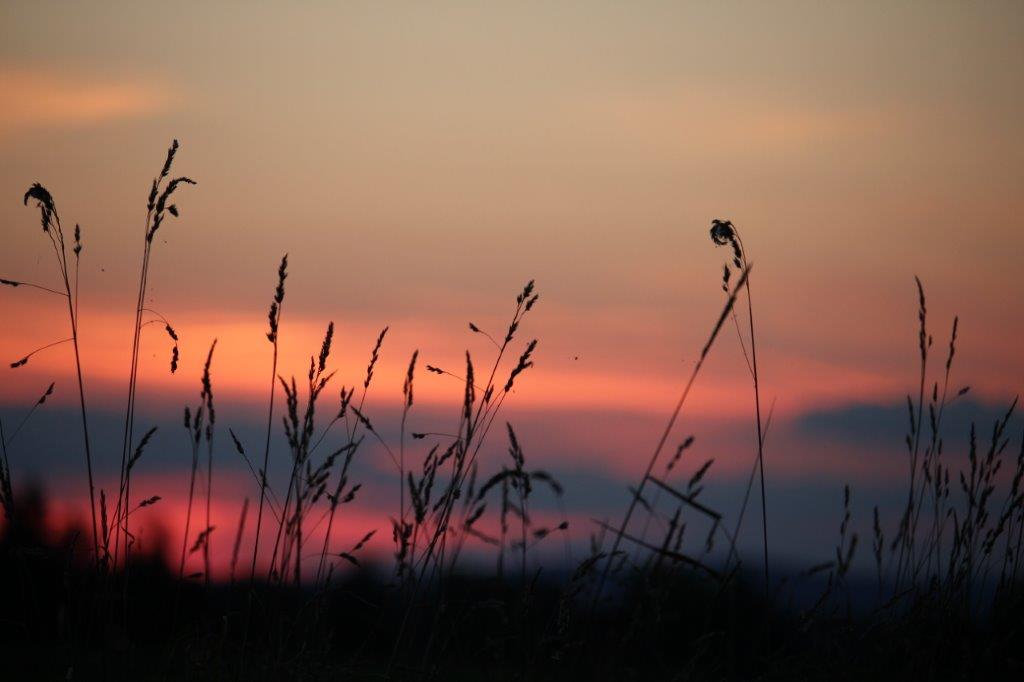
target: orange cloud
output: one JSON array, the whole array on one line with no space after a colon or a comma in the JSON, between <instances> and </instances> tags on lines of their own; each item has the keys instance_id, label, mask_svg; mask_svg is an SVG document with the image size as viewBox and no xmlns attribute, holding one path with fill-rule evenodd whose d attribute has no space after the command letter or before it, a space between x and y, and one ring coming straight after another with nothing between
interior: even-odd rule
<instances>
[{"instance_id":1,"label":"orange cloud","mask_svg":"<svg viewBox=\"0 0 1024 682\"><path fill-rule=\"evenodd\" d=\"M265 321L256 315L178 311L169 315L182 337L180 371L172 376L169 371L170 343L159 324L144 329L140 374L144 389L176 404L182 395L194 395L210 341L219 339L212 372L220 396L244 402L262 402L267 391L271 349L265 338ZM511 404L525 409L604 410L661 415L675 403L691 365L668 361L653 363L643 368L568 361L546 346L568 348L557 329L544 332L536 358L539 364L517 383ZM425 364L434 364L461 377L465 368L464 349L474 341L463 329L439 329L420 320L408 319L392 325L374 380L382 400L399 400L411 349L421 349L416 385L416 404L458 407L463 389L459 378L427 374ZM777 415L793 415L814 404L843 402L854 396L866 399L901 391L900 378L845 365L819 362L809 358L779 356L765 391L769 402L784 387ZM87 382L94 404L120 404L127 376L132 321L129 312L87 307L82 310L81 347ZM0 312L26 323L6 329L0 339L0 360L9 363L50 341L67 337L67 320L56 314L40 314L32 299L19 299L20 291L0 298ZM69 345L42 351L23 368L13 370L0 366L5 382L0 391L0 402L25 402L54 379L64 388L75 384ZM745 374L710 370L699 381L695 395L687 407L687 417L715 418L745 414L753 409L750 380ZM336 384L361 385L372 344L380 327L371 322L339 320L331 366L341 370ZM319 350L326 323L306 316L292 316L281 339L280 374L302 376L312 354ZM528 337L524 336L500 369L497 379L500 388ZM486 368L491 348L473 348L476 365ZM75 399L73 390L54 396L53 403Z\"/></svg>"},{"instance_id":2,"label":"orange cloud","mask_svg":"<svg viewBox=\"0 0 1024 682\"><path fill-rule=\"evenodd\" d=\"M38 69L14 69L0 67L0 99L6 103L0 111L0 136L27 129L42 128L80 127L115 120L153 115L167 110L174 99L167 87L123 80L99 79L88 77L72 77Z\"/></svg>"}]
</instances>

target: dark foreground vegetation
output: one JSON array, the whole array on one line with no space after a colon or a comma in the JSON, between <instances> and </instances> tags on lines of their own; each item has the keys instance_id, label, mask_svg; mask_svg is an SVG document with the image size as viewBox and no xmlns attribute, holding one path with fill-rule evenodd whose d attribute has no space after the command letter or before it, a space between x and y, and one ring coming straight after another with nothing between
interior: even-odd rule
<instances>
[{"instance_id":1,"label":"dark foreground vegetation","mask_svg":"<svg viewBox=\"0 0 1024 682\"><path fill-rule=\"evenodd\" d=\"M592 609L593 581L570 575L532 576L528 584L477 575L451 575L413 598L397 586L386 567L361 569L319 591L275 584L204 584L180 581L160 559L136 555L127 576L102 576L74 559L75 536L45 546L38 544L30 523L41 499L26 493L0 549L0 593L4 606L0 637L6 679L257 680L404 679L476 680L823 679L1004 679L1021 671L1020 599L1002 595L978 614L937 585L851 615L841 591L808 608L790 608L785 585L775 591L776 603L768 609L759 582L734 575L729 581L698 577L674 565L670 557L623 569L622 584L597 610Z\"/></svg>"},{"instance_id":2,"label":"dark foreground vegetation","mask_svg":"<svg viewBox=\"0 0 1024 682\"><path fill-rule=\"evenodd\" d=\"M537 546L569 533L567 520L542 527L530 511L540 495L562 498L562 485L547 472L531 469L512 425L498 420L502 405L531 368L537 341L521 341L521 329L539 298L532 281L520 291L503 334L469 325L470 332L490 338L494 353L482 365L467 353L464 367L448 369L421 363L413 352L401 395L403 409L398 442L387 443L364 408L388 329L383 329L358 381L338 388L331 362L332 322L302 378L279 376L277 355L289 262L282 258L267 320L267 436L259 443L245 443L218 421L211 376L217 342L211 344L199 382L200 401L184 410L181 443L191 470L181 548L142 547L132 530L133 512L161 500L132 498L132 473L146 465L145 450L155 433L135 424L137 374L143 328L156 323L168 333L171 371L178 371L178 335L171 323L145 302L155 233L179 213L174 196L193 180L172 176L175 142L149 192L117 490L96 489L85 384L78 349L78 264L83 252L82 230L64 232L53 196L37 183L24 196L39 208L43 235L53 246L57 285L3 279L7 287L33 287L65 300L71 336L35 352L70 343L77 367L84 482L91 500L87 526L52 538L42 495L17 484L12 454L20 424L0 424L0 498L5 518L0 546L0 658L4 679L258 680L307 679L569 680L574 679L1001 679L1024 673L1024 572L1019 571L1024 535L1024 443L1013 437L1015 402L995 424L972 426L965 467L949 465L941 430L945 410L968 391L950 383L957 338L957 321L936 365L923 287L918 281L920 369L908 407L906 504L896 525L886 528L877 509L863 540L853 528L849 487L837 505L837 544L820 552L834 559L789 576L771 574L765 445L771 417L762 413L750 263L735 225L714 220L710 238L729 253L723 272L724 303L644 471L629 485L631 500L621 519L573 531L591 536L586 557L567 569L538 567ZM712 463L690 464L691 437L676 439L674 426L720 334L736 332L742 345L754 392L756 443L746 495L734 520L700 501ZM355 545L336 547L331 531L347 523L346 512L361 491L350 466L372 443L394 466L396 506L390 528L371 530ZM458 382L462 399L450 428L434 433L406 433L420 367ZM252 510L245 500L236 534L210 524L216 458L242 457L252 473ZM751 500L761 508L764 560L747 567L735 544ZM390 538L392 561L371 566L363 549L375 534ZM211 556L230 556L231 580L216 581L211 574ZM465 556L470 550L494 556L492 571L471 570ZM859 552L874 569L867 588L851 569ZM291 465L288 480L274 481L264 472L282 457ZM484 443L499 438L507 442L507 456L480 456ZM283 427L289 451L273 451L271 435ZM256 530L252 548L241 543L246 523ZM28 410L44 409L52 386ZM25 366L36 352L11 364Z\"/></svg>"}]
</instances>

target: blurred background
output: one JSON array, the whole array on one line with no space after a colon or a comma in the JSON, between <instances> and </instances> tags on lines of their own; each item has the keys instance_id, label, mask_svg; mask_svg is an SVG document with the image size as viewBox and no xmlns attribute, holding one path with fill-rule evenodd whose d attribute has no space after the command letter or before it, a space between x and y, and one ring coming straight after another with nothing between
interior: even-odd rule
<instances>
[{"instance_id":1,"label":"blurred background","mask_svg":"<svg viewBox=\"0 0 1024 682\"><path fill-rule=\"evenodd\" d=\"M180 370L169 374L170 343L157 324L143 330L139 427L160 426L137 474L137 495L165 498L139 515L144 527L177 532L192 454L179 415L198 399L200 373L210 342L219 339L211 374L218 407L214 517L232 529L243 498L259 491L225 432L231 426L251 451L260 451L271 358L265 323L280 257L289 254L280 372L302 377L329 321L336 323L332 407L341 384L361 386L376 334L390 325L365 410L387 441L397 443L404 374L413 350L421 351L410 430L448 432L456 424L463 387L457 379L425 373L426 362L462 374L466 349L482 367L494 357L491 343L466 323L500 336L524 282L535 278L542 299L520 330L520 343L539 338L535 367L522 377L502 413L520 435L528 466L548 470L566 486L565 506L574 543L595 529L590 519L619 517L723 303L721 268L729 254L707 238L711 218L733 219L755 266L752 279L763 402L773 410L765 453L773 557L781 563L814 563L838 532L844 483L853 486L854 525L867 535L874 504L893 528L906 483L906 394L918 391L917 274L926 288L934 370L941 371L954 314L961 316L952 385L972 387L946 421L948 462L961 462L971 419L987 430L1020 389L1024 370L1019 270L1024 170L1024 7L1019 3L532 3L71 3L7 0L0 8L0 277L57 287L58 275L35 211L22 205L24 191L37 180L52 191L65 225L82 225L81 341L101 486L115 488L148 187L174 137L182 141L175 168L200 183L177 194L181 216L158 233L146 303L171 321L181 337ZM55 524L85 518L87 507L73 359L68 345L47 349L18 370L5 364L69 334L62 301L42 291L2 288L0 300L0 417L10 432L52 380L56 392L9 444L15 486L37 481L48 490ZM675 471L682 482L712 457L703 497L734 520L757 452L752 382L731 323L715 347L670 443L697 438ZM356 475L366 488L337 530L340 539L387 527L398 498L398 480L383 449L368 444L358 455ZM482 473L497 471L508 459L503 431L495 431L481 460ZM760 546L759 504L750 508L739 544L756 560ZM280 429L275 435L271 472L284 482L289 455ZM392 549L383 530L369 549L383 555ZM408 445L412 462L425 455L430 439ZM561 518L553 499L537 513Z\"/></svg>"}]
</instances>

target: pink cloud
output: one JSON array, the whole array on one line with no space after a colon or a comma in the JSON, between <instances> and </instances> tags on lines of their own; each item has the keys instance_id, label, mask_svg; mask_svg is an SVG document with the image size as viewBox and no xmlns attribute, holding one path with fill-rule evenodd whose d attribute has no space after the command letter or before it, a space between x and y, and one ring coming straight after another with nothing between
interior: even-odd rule
<instances>
[{"instance_id":1,"label":"pink cloud","mask_svg":"<svg viewBox=\"0 0 1024 682\"><path fill-rule=\"evenodd\" d=\"M0 67L0 97L6 104L0 111L0 136L29 129L77 127L92 125L109 121L150 116L168 110L175 99L173 93L164 85L121 79L99 79L87 76L71 76L44 69Z\"/></svg>"}]
</instances>

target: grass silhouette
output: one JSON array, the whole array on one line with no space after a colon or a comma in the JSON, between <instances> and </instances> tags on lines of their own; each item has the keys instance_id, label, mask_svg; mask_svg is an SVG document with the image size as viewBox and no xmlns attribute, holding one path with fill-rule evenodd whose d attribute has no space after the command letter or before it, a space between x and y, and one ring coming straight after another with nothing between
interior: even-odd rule
<instances>
[{"instance_id":1,"label":"grass silhouette","mask_svg":"<svg viewBox=\"0 0 1024 682\"><path fill-rule=\"evenodd\" d=\"M489 338L494 354L482 361L466 352L463 372L425 365L427 371L461 383L462 393L454 432L406 432L420 352L412 353L405 376L397 451L375 425L366 402L389 328L379 332L362 381L338 388L338 407L323 408L338 375L332 365L333 321L302 379L277 374L288 258L282 257L268 317L271 375L263 456L254 460L231 428L233 448L247 464L258 492L251 566L236 577L253 489L243 502L233 540L214 543L211 512L216 425L213 340L200 379L200 402L183 413L191 459L178 567L167 567L161 546L137 550L128 517L162 499L156 494L131 506L131 477L156 429L134 442L141 330L162 323L173 342L171 372L177 370L177 334L164 317L144 306L153 236L167 217L179 215L170 198L187 177L169 178L178 144L173 143L150 192L135 318L118 495L112 509L102 488L96 505L83 374L77 350L79 229L75 230L73 275L53 197L38 183L24 196L38 202L44 231L53 244L64 290L5 279L7 287L28 286L67 298L78 380L92 527L85 550L78 529L50 538L44 494L14 486L9 453L22 426L48 400L52 384L14 429L0 422L0 498L6 519L0 539L0 653L13 679L434 679L559 680L579 679L970 678L1021 673L1022 541L1024 537L1024 441L1014 457L1010 434L1016 401L992 427L987 440L972 425L965 471L952 470L943 453L943 415L968 389L950 388L959 322L955 318L940 378L930 378L926 294L918 279L920 364L916 403L909 395L907 502L892 540L887 539L877 505L872 516L873 594L865 600L851 571L860 542L852 519L850 486L844 488L834 557L794 576L770 576L764 457L771 412L763 420L750 283L752 267L733 223L714 220L712 241L733 251L722 273L726 299L618 524L596 519L588 554L563 572L532 567L535 547L569 531L561 483L548 472L529 467L529 449L510 422L499 422L503 404L531 368L538 340L521 341L521 330L540 297L532 280L518 294L503 336L469 323L469 332ZM700 499L714 460L693 469L684 485L671 479L694 438L685 439L670 457L665 450L705 362L730 318L740 337L754 386L757 451L740 513L730 532L725 515ZM389 456L399 494L390 529L360 527L354 544L335 547L331 536L362 489L351 466L371 442ZM757 472L760 474L765 589L752 589L754 579L735 546ZM275 489L269 478L278 389L284 400L281 422L290 462L287 487ZM538 495L551 495L562 511L561 523L540 526L531 515ZM497 421L509 447L507 460L488 462L479 455ZM469 542L494 554L495 573L468 570L462 561ZM370 564L363 551L390 534L393 564ZM213 550L230 554L230 581L221 584L210 574ZM205 476L205 523L193 519L197 481ZM406 444L429 440L427 454L417 463ZM800 585L818 590L808 604L795 604ZM748 322L745 336L734 310L745 298ZM270 562L258 572L261 541ZM699 519L711 529L698 535Z\"/></svg>"}]
</instances>

